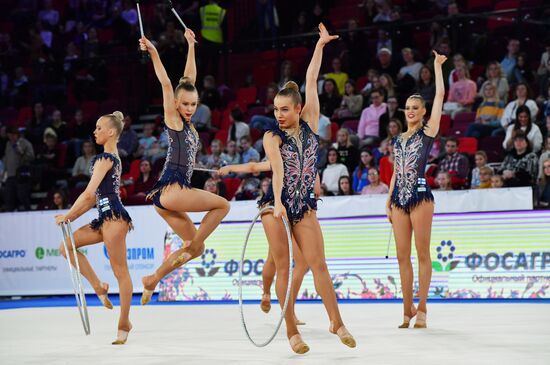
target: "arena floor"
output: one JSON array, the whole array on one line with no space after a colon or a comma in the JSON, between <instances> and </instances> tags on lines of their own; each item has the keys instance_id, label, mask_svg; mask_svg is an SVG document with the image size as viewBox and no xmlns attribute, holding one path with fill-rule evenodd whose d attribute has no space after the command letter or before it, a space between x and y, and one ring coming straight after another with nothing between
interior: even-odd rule
<instances>
[{"instance_id":1,"label":"arena floor","mask_svg":"<svg viewBox=\"0 0 550 365\"><path fill-rule=\"evenodd\" d=\"M112 311L96 306L89 307L92 334L85 337L76 308L72 307L21 308L0 310L0 338L1 364L175 364L316 364L492 364L550 364L550 302L522 303L452 303L436 302L429 305L429 328L425 330L397 330L401 317L401 305L397 303L377 303L341 304L341 310L348 327L357 340L358 348L350 349L341 344L336 337L328 332L328 321L321 303L297 304L297 314L307 324L301 327L303 337L312 350L306 355L296 355L291 351L284 335L284 328L270 345L264 348L255 348L247 339L242 328L238 306L229 304L133 306L131 316L134 328L125 346L110 345L116 334L117 307ZM250 331L260 340L266 338L275 326L278 314L274 306L270 314L266 315L255 304L245 306Z\"/></svg>"}]
</instances>

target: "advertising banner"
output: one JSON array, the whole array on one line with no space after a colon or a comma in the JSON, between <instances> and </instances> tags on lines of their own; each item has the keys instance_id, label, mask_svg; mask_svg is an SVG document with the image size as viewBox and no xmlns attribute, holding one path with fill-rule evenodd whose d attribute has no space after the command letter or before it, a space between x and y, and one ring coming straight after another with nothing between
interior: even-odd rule
<instances>
[{"instance_id":1,"label":"advertising banner","mask_svg":"<svg viewBox=\"0 0 550 365\"><path fill-rule=\"evenodd\" d=\"M550 212L534 211L530 212L452 214L438 215L434 217L431 245L431 262L433 273L430 291L430 298L550 298ZM385 217L364 217L341 219L321 219L320 223L324 236L327 263L338 297L348 299L389 299L401 297L399 269L393 237L390 243L389 259L385 259L390 227ZM160 300L238 300L238 268L243 242L250 223L223 224L211 237L209 246L200 259L194 260L161 282ZM262 268L267 256L267 243L260 221L253 228L243 266L244 299L260 299L262 291ZM298 299L319 299L314 287L312 274L308 273L303 282ZM165 256L181 246L181 240L175 235L168 231L165 242ZM416 260L413 240L414 291L418 290L418 264Z\"/></svg>"},{"instance_id":2,"label":"advertising banner","mask_svg":"<svg viewBox=\"0 0 550 365\"><path fill-rule=\"evenodd\" d=\"M526 287L533 280L532 276L549 268L545 252L550 251L546 232L550 226L548 217L542 212L522 212L532 208L530 187L483 191L465 191L435 192L436 213L507 210L518 210L518 212L457 215L436 214L432 239L434 267L433 295L459 295L453 287L471 290L478 288L509 288L510 280L500 276L513 277L519 282L522 274ZM335 285L342 298L399 296L399 277L395 253L385 260L386 248L389 236L389 225L383 217L386 195L329 197L319 202L318 214L324 234L326 254ZM0 296L72 294L73 290L66 260L60 255L61 231L54 223L54 217L59 211L0 213ZM192 261L173 278L166 279L178 282L163 292L163 299L205 300L236 299L237 266L246 231L257 212L255 201L231 202L231 210L222 223L206 242L207 250L203 256ZM142 292L141 277L150 274L163 260L168 253L179 246L178 238L167 234L168 226L151 206L127 207L136 228L128 234L126 241L128 263L135 292ZM245 298L258 298L263 266L268 251L261 224L256 224L251 239L244 264L245 274ZM110 284L110 292L119 292L103 242L81 248L100 279ZM73 232L96 217L96 210L91 210L72 224ZM311 275L307 274L301 297L315 297ZM525 296L543 287L534 282L526 292L519 294ZM457 251L445 261L436 257L452 249ZM193 213L189 216L198 224L204 215L200 213ZM483 217L498 217L480 227ZM486 293L476 289L470 294L485 297ZM442 241L453 243L436 251ZM85 279L86 293L94 292ZM507 289L501 295L511 295Z\"/></svg>"}]
</instances>

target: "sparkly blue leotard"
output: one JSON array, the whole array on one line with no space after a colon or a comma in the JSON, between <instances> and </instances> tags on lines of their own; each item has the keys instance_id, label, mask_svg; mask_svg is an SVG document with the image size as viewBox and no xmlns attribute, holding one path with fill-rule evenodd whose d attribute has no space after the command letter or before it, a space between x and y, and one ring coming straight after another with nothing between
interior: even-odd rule
<instances>
[{"instance_id":1,"label":"sparkly blue leotard","mask_svg":"<svg viewBox=\"0 0 550 365\"><path fill-rule=\"evenodd\" d=\"M314 189L315 180L317 173L317 161L319 154L319 136L314 133L306 122L300 120L300 130L301 150L295 138L290 136L277 125L267 131L281 138L280 150L283 163L284 174L283 179L282 198L282 202L286 209L289 220L292 224L298 223L307 211L317 209L317 203L315 198ZM261 206L274 204L274 197L272 187L269 190L259 201L257 205Z\"/></svg>"},{"instance_id":2,"label":"sparkly blue leotard","mask_svg":"<svg viewBox=\"0 0 550 365\"><path fill-rule=\"evenodd\" d=\"M99 214L98 218L93 220L90 225L93 230L99 231L106 220L112 220L121 219L127 222L132 230L132 221L128 213L122 204L119 193L121 170L121 164L118 157L109 153L102 153L95 156L90 163L90 172L93 174L94 165L97 160L104 159L112 160L113 165L101 182L96 191L96 203Z\"/></svg>"},{"instance_id":3,"label":"sparkly blue leotard","mask_svg":"<svg viewBox=\"0 0 550 365\"><path fill-rule=\"evenodd\" d=\"M191 187L191 179L192 175L199 143L199 138L197 134L187 122L183 122L184 128L180 131L174 130L166 127L164 132L168 135L169 144L165 163L160 177L153 187L148 193L147 197L153 200L153 203L160 208L164 209L160 202L160 196L164 187L177 183L181 187Z\"/></svg>"},{"instance_id":4,"label":"sparkly blue leotard","mask_svg":"<svg viewBox=\"0 0 550 365\"><path fill-rule=\"evenodd\" d=\"M396 176L395 185L391 197L391 201L392 205L409 213L417 206L424 201L433 201L434 199L429 186L426 181L425 174L425 170L428 158L433 144L434 138L426 135L423 127L411 135L405 142L401 135L393 138L392 143L394 147L395 163L395 172Z\"/></svg>"}]
</instances>

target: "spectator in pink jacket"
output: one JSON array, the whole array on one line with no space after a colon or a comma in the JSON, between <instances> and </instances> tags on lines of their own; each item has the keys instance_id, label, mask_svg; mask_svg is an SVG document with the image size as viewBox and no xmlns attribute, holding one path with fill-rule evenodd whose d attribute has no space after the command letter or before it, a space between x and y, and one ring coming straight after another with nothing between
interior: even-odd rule
<instances>
[{"instance_id":1,"label":"spectator in pink jacket","mask_svg":"<svg viewBox=\"0 0 550 365\"><path fill-rule=\"evenodd\" d=\"M444 105L444 112L451 115L452 119L457 112L470 111L477 93L477 86L475 82L470 79L469 72L466 66L461 65L456 68L456 73L459 80L453 83L450 88L447 101Z\"/></svg>"},{"instance_id":2,"label":"spectator in pink jacket","mask_svg":"<svg viewBox=\"0 0 550 365\"><path fill-rule=\"evenodd\" d=\"M384 95L382 91L378 89L376 89L371 92L370 96L372 101L371 105L364 109L362 112L358 126L358 135L361 141L360 146L371 145L375 143L379 140L379 117L386 112L387 105L384 101Z\"/></svg>"}]
</instances>

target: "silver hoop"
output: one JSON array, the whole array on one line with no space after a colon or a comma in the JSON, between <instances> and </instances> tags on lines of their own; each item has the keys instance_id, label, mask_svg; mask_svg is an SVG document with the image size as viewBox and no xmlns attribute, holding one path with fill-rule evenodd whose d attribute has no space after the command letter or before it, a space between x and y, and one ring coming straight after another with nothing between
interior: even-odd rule
<instances>
[{"instance_id":1,"label":"silver hoop","mask_svg":"<svg viewBox=\"0 0 550 365\"><path fill-rule=\"evenodd\" d=\"M289 224L286 218L282 216L282 220L286 230L289 249L289 273L287 289L284 303L281 311L281 315L274 332L264 343L258 343L253 340L247 328L244 316L242 288L243 287L242 280L243 275L242 271L244 259L249 238L255 223L262 214L269 210L273 210L274 206L266 206L261 209L255 217L248 230L244 243L240 261L239 264L239 303L242 325L246 335L250 342L257 347L265 347L275 338L282 324L289 303L289 299L291 295L291 289L293 269L293 260L292 237Z\"/></svg>"},{"instance_id":2,"label":"silver hoop","mask_svg":"<svg viewBox=\"0 0 550 365\"><path fill-rule=\"evenodd\" d=\"M63 243L66 254L74 290L77 306L84 330L86 335L90 335L90 325L87 307L86 300L83 288L76 247L74 237L71 226L70 221L68 221L61 224ZM75 268L71 265L67 242L65 241L67 237L71 242L72 250L75 264Z\"/></svg>"}]
</instances>

